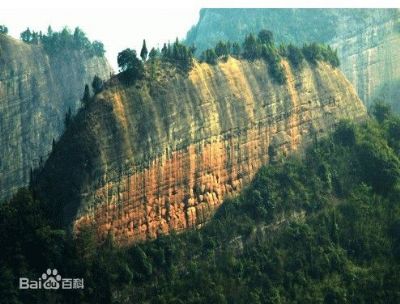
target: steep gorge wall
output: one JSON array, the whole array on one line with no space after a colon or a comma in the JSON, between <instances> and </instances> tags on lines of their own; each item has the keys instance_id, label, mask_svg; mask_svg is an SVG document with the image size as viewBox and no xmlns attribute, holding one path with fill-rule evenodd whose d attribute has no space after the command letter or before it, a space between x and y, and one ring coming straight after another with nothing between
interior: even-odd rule
<instances>
[{"instance_id":1,"label":"steep gorge wall","mask_svg":"<svg viewBox=\"0 0 400 304\"><path fill-rule=\"evenodd\" d=\"M63 136L38 177L38 189L53 205L57 215L62 214L62 219L68 223L72 222L76 231L91 224L96 227L101 238L112 232L117 241L123 244L154 237L171 232L202 225L227 196L237 193L252 177L262 164L268 162L271 155L276 153L285 155L300 148L312 138L323 135L342 118L357 119L365 115L365 109L352 87L339 70L322 63L314 68L307 66L301 71L293 71L287 62L283 62L288 80L287 85L277 85L269 78L266 64L259 61L251 63L230 58L226 63L222 62L215 66L196 63L188 77L172 73L167 79L149 83L144 81L134 86L112 86L97 96L95 101L79 114Z\"/></svg>"},{"instance_id":2,"label":"steep gorge wall","mask_svg":"<svg viewBox=\"0 0 400 304\"><path fill-rule=\"evenodd\" d=\"M361 98L367 106L377 99L382 99L392 104L395 110L400 111L400 13L393 10L371 10L371 14L365 14L365 17L361 20L353 18L349 15L341 15L337 24L336 36L328 42L338 50L338 54L341 62L341 68L346 76L353 85Z\"/></svg>"},{"instance_id":3,"label":"steep gorge wall","mask_svg":"<svg viewBox=\"0 0 400 304\"><path fill-rule=\"evenodd\" d=\"M90 84L95 74L107 80L110 75L111 69L105 58L93 57L91 58L77 51L65 51L49 57L41 46L25 44L10 37L0 34L0 201L9 197L20 187L25 185L29 182L30 169L38 166L41 158L45 161L52 147L52 140L58 138L64 128L64 117L69 107L74 111L78 108L85 84Z\"/></svg>"},{"instance_id":4,"label":"steep gorge wall","mask_svg":"<svg viewBox=\"0 0 400 304\"><path fill-rule=\"evenodd\" d=\"M199 21L187 34L187 43L196 45L199 52L210 47L214 47L219 40L242 41L245 35L251 32L255 33L264 28L272 31L277 41L296 44L301 46L304 42L319 42L331 44L335 48L337 48L342 70L355 88L360 97L367 106L376 99L384 99L393 105L396 110L400 111L400 51L400 9L395 9L202 9Z\"/></svg>"}]
</instances>

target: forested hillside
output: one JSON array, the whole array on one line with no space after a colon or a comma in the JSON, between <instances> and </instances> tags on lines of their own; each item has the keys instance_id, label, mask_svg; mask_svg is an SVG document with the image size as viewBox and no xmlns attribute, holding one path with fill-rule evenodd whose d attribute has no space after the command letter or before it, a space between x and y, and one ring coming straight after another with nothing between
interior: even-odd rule
<instances>
[{"instance_id":1,"label":"forested hillside","mask_svg":"<svg viewBox=\"0 0 400 304\"><path fill-rule=\"evenodd\" d=\"M161 237L154 241L140 243L127 248L117 248L110 237L100 245L96 245L96 238L90 227L74 238L63 231L54 229L51 218L46 218L46 208L30 190L21 190L11 201L0 205L0 245L2 249L0 263L0 292L3 303L251 303L400 303L400 207L399 203L400 187L400 117L391 115L386 105L378 104L371 111L374 117L358 125L343 120L332 135L324 139L315 139L303 155L277 159L259 170L252 182L237 198L227 199L215 215L203 228ZM15 288L19 276L38 277L47 267L55 267L66 277L84 277L86 288L82 291L23 292Z\"/></svg>"}]
</instances>

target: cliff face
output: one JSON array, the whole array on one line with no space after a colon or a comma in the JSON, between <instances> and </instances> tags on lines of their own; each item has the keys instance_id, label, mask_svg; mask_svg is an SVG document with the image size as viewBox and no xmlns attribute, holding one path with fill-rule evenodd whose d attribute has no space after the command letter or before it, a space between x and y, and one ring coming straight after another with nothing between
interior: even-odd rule
<instances>
[{"instance_id":1,"label":"cliff face","mask_svg":"<svg viewBox=\"0 0 400 304\"><path fill-rule=\"evenodd\" d=\"M66 51L49 57L42 47L23 43L5 35L0 35L0 192L0 201L10 196L18 188L27 184L29 180L30 169L38 166L41 158L45 160L51 150L53 138L57 139L64 128L64 117L69 107L73 111L78 108L85 83L90 84L95 74L106 80L110 75L111 69L105 58L94 57L90 58L76 51Z\"/></svg>"},{"instance_id":2,"label":"cliff face","mask_svg":"<svg viewBox=\"0 0 400 304\"><path fill-rule=\"evenodd\" d=\"M267 66L262 62L247 62L230 58L227 62L212 66L196 63L188 77L173 73L168 77L149 83L144 81L134 86L113 86L99 94L91 104L77 115L72 126L67 129L38 179L38 188L45 197L50 198L57 211L63 211L64 220L73 221L75 230L93 223L102 237L111 232L119 243L128 243L203 224L227 196L237 193L252 177L260 166L272 157L300 149L303 144L327 131L341 118L356 119L365 116L365 109L352 87L339 70L322 63L314 68L307 66L301 71L294 72L288 63L283 62L288 80L287 85L277 85L269 78Z\"/></svg>"},{"instance_id":3,"label":"cliff face","mask_svg":"<svg viewBox=\"0 0 400 304\"><path fill-rule=\"evenodd\" d=\"M255 33L264 28L273 31L278 42L288 42L301 45L305 42L320 42L327 43L338 49L338 55L341 62L341 68L346 76L354 86L363 102L368 106L375 98L382 98L393 104L394 108L400 112L400 103L398 98L400 91L400 31L400 11L396 9L205 9L201 11L199 23L189 31L187 37L187 43L196 45L199 53L206 48L213 47L220 40L242 41L244 36L251 32Z\"/></svg>"},{"instance_id":4,"label":"cliff face","mask_svg":"<svg viewBox=\"0 0 400 304\"><path fill-rule=\"evenodd\" d=\"M397 111L400 111L400 39L400 22L399 11L389 10L371 10L371 14L366 14L362 21L352 18L351 15L341 15L338 22L337 33L335 37L329 43L338 50L338 54L341 62L341 68L348 79L354 86L362 100L368 105L376 99L383 99L387 102L392 104Z\"/></svg>"}]
</instances>

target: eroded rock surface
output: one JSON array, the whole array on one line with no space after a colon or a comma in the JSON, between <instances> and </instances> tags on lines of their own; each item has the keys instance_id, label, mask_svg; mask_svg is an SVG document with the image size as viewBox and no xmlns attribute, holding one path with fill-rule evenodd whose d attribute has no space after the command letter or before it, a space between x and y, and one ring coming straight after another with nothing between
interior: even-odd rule
<instances>
[{"instance_id":1,"label":"eroded rock surface","mask_svg":"<svg viewBox=\"0 0 400 304\"><path fill-rule=\"evenodd\" d=\"M64 117L69 108L74 112L79 106L85 84L90 84L95 74L107 80L110 75L111 69L105 58L94 57L90 58L77 51L65 51L49 57L41 46L27 44L4 35L0 35L0 201L11 196L20 187L28 184L30 173L30 169L38 166L41 159L45 161L52 147L52 140L58 138L64 128Z\"/></svg>"},{"instance_id":2,"label":"eroded rock surface","mask_svg":"<svg viewBox=\"0 0 400 304\"><path fill-rule=\"evenodd\" d=\"M288 154L302 148L305 143L328 132L341 119L358 119L364 117L366 111L355 91L339 69L334 69L322 62L316 67L305 66L301 71L294 71L287 62L283 62L288 82L284 85L278 85L268 75L268 67L262 61L250 62L229 58L228 62L221 62L216 66L196 63L188 77L173 73L164 80L149 82L144 81L132 86L114 85L98 95L85 111L79 113L72 128L68 129L47 162L38 182L40 191L51 200L68 222L73 222L74 229L78 231L83 227L94 224L101 238L111 232L119 243L125 244L192 227L203 225L227 196L236 194L254 175L261 165L268 162L271 156Z\"/></svg>"}]
</instances>

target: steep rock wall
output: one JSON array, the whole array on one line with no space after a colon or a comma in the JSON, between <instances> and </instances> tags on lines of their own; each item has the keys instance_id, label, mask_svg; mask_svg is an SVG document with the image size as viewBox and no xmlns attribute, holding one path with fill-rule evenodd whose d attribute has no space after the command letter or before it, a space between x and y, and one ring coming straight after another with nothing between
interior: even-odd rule
<instances>
[{"instance_id":1,"label":"steep rock wall","mask_svg":"<svg viewBox=\"0 0 400 304\"><path fill-rule=\"evenodd\" d=\"M272 31L277 42L293 43L301 46L305 42L320 42L330 44L337 48L342 70L355 88L360 97L366 105L370 105L375 99L383 99L392 104L396 110L400 112L400 103L399 99L400 87L400 9L394 9L202 9L198 23L187 33L187 43L196 45L199 53L206 48L214 47L219 40L242 41L247 33L255 33L264 28Z\"/></svg>"},{"instance_id":2,"label":"steep rock wall","mask_svg":"<svg viewBox=\"0 0 400 304\"><path fill-rule=\"evenodd\" d=\"M338 50L338 54L341 62L341 68L346 76L353 85L361 98L367 106L377 99L383 99L387 102L392 104L395 110L400 111L400 22L399 11L389 10L371 10L371 14L366 14L362 21L354 18L350 15L340 15L337 25L337 32L335 38L329 41L332 46Z\"/></svg>"},{"instance_id":3,"label":"steep rock wall","mask_svg":"<svg viewBox=\"0 0 400 304\"><path fill-rule=\"evenodd\" d=\"M101 238L112 232L117 241L123 244L145 239L203 224L228 195L234 195L252 178L256 171L276 153L287 154L300 148L308 141L325 133L342 118L357 119L365 116L365 109L353 88L340 71L320 62L316 68L307 66L301 71L293 71L287 62L283 62L288 81L285 85L276 85L268 75L268 69L264 62L247 62L229 58L228 62L221 62L216 66L196 63L188 77L173 73L166 79L154 83L142 82L134 86L112 86L97 96L95 101L77 116L72 127L67 129L38 179L38 189L55 207L58 212L63 211L63 219L73 223L74 229L78 231L83 227L94 224Z\"/></svg>"},{"instance_id":4,"label":"steep rock wall","mask_svg":"<svg viewBox=\"0 0 400 304\"><path fill-rule=\"evenodd\" d=\"M90 84L95 74L107 80L110 75L111 69L105 58L94 57L90 58L77 51L65 51L49 57L42 47L23 43L8 36L0 35L0 201L9 197L20 187L25 185L29 182L30 169L38 166L41 159L45 160L51 150L53 137L56 140L64 129L64 117L69 107L73 112L78 108L85 84Z\"/></svg>"}]
</instances>

